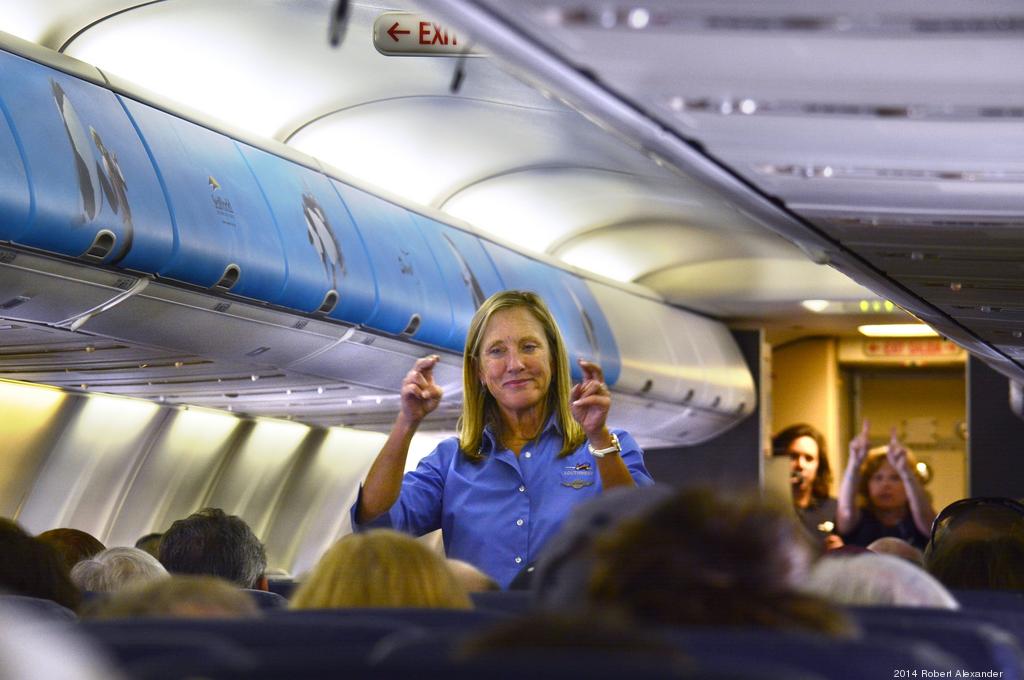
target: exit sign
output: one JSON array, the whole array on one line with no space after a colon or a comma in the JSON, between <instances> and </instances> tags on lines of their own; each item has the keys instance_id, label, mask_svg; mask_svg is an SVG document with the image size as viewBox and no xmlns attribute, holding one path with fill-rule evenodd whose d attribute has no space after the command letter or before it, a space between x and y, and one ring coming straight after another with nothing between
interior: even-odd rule
<instances>
[{"instance_id":1,"label":"exit sign","mask_svg":"<svg viewBox=\"0 0 1024 680\"><path fill-rule=\"evenodd\" d=\"M387 12L380 15L375 21L373 27L373 44L380 53L390 56L481 56L481 51L473 47L470 41L446 25L439 23L421 15L402 12Z\"/></svg>"}]
</instances>

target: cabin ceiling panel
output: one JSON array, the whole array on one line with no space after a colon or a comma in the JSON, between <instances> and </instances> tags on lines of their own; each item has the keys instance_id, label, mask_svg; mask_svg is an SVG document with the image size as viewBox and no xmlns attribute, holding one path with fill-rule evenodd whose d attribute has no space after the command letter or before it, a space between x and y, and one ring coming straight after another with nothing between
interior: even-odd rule
<instances>
[{"instance_id":1,"label":"cabin ceiling panel","mask_svg":"<svg viewBox=\"0 0 1024 680\"><path fill-rule=\"evenodd\" d=\"M756 316L769 309L778 315L796 312L801 301L807 298L808 291L814 291L815 297L832 301L854 301L873 297L872 293L831 267L815 264L804 259L771 259L763 257L749 257L703 261L656 271L638 279L637 283L656 289L671 303L696 309L715 316L734 317Z\"/></svg>"},{"instance_id":2,"label":"cabin ceiling panel","mask_svg":"<svg viewBox=\"0 0 1024 680\"><path fill-rule=\"evenodd\" d=\"M442 207L446 200L467 186L524 167L548 166L596 168L641 175L669 174L593 125L585 124L576 112L542 110L480 100L439 96L381 100L345 110L313 122L292 137L291 146L315 156L346 173L421 204Z\"/></svg>"}]
</instances>

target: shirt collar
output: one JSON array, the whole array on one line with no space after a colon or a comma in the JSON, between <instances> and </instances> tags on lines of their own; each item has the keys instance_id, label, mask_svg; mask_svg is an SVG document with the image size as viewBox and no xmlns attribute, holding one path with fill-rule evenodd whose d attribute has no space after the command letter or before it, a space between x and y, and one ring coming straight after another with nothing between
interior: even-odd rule
<instances>
[{"instance_id":1,"label":"shirt collar","mask_svg":"<svg viewBox=\"0 0 1024 680\"><path fill-rule=\"evenodd\" d=\"M492 428L489 424L484 427L481 444L480 453L486 455L494 451L497 446L496 438ZM541 430L538 436L538 440L552 431L561 438L563 433L562 428L556 414L552 413L549 417L545 425Z\"/></svg>"}]
</instances>

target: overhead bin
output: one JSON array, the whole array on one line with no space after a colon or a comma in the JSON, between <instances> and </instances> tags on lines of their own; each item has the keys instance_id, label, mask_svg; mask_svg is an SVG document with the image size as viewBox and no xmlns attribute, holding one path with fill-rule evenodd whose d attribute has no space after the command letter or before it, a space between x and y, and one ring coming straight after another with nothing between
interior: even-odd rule
<instances>
[{"instance_id":1,"label":"overhead bin","mask_svg":"<svg viewBox=\"0 0 1024 680\"><path fill-rule=\"evenodd\" d=\"M155 271L161 276L262 301L280 298L284 286L286 266L282 238L261 190L235 142L226 136L127 98L122 98L126 109L134 120L159 172L171 210L175 238L173 248Z\"/></svg>"},{"instance_id":2,"label":"overhead bin","mask_svg":"<svg viewBox=\"0 0 1024 680\"><path fill-rule=\"evenodd\" d=\"M581 380L582 374L576 359L582 357L600 364L607 384L614 385L619 378L620 368L619 350L604 312L585 283L580 279L567 272L485 240L485 248L492 259L504 283L508 288L534 291L544 299L560 328L569 356L573 380Z\"/></svg>"},{"instance_id":3,"label":"overhead bin","mask_svg":"<svg viewBox=\"0 0 1024 680\"><path fill-rule=\"evenodd\" d=\"M680 333L679 326L685 325L690 328L707 320L687 312L671 308L662 303L599 282L589 282L589 287L607 317L615 320L613 331L621 360L621 371L614 387L618 391L656 400L669 402L678 406L693 404L707 405L709 388L705 380L705 373L698 354L686 332ZM672 324L673 336L660 331L669 324L664 318L671 315L683 315L684 322Z\"/></svg>"},{"instance_id":4,"label":"overhead bin","mask_svg":"<svg viewBox=\"0 0 1024 680\"><path fill-rule=\"evenodd\" d=\"M709 387L710 402L705 404L698 403L693 406L705 408L730 416L742 417L751 413L756 405L756 395L752 375L729 329L724 324L703 318L704 323L691 323L674 314L665 318L670 322L664 330L672 337L677 337L687 331L690 340L697 351L705 371L705 379Z\"/></svg>"},{"instance_id":5,"label":"overhead bin","mask_svg":"<svg viewBox=\"0 0 1024 680\"><path fill-rule=\"evenodd\" d=\"M287 268L283 288L277 297L268 301L281 306L306 312L318 312L350 323L359 324L369 319L375 308L377 295L373 272L362 240L348 212L327 178L320 173L245 144L237 144L255 175L280 230Z\"/></svg>"},{"instance_id":6,"label":"overhead bin","mask_svg":"<svg viewBox=\"0 0 1024 680\"><path fill-rule=\"evenodd\" d=\"M148 281L129 274L80 265L57 258L0 247L0 317L10 319L57 325L69 326L90 313L116 303Z\"/></svg>"},{"instance_id":7,"label":"overhead bin","mask_svg":"<svg viewBox=\"0 0 1024 680\"><path fill-rule=\"evenodd\" d=\"M166 203L153 166L131 122L115 95L103 88L12 54L0 51L0 73L4 73L0 98L9 120L13 137L9 137L4 123L0 130L0 168L4 173L0 183L0 239L64 255L145 271L154 271L160 253L170 251L173 237ZM32 208L27 213L21 182L27 178ZM20 161L13 159L10 139L16 140Z\"/></svg>"},{"instance_id":8,"label":"overhead bin","mask_svg":"<svg viewBox=\"0 0 1024 680\"><path fill-rule=\"evenodd\" d=\"M325 349L338 341L349 329L340 324L304 318L260 306L227 300L212 295L156 282L108 310L93 316L82 326L83 330L105 336L229 361L241 366L281 367Z\"/></svg>"},{"instance_id":9,"label":"overhead bin","mask_svg":"<svg viewBox=\"0 0 1024 680\"><path fill-rule=\"evenodd\" d=\"M365 244L377 285L378 305L365 325L395 335L403 335L425 343L441 346L448 340L452 325L452 311L447 288L435 260L410 212L387 201L337 181L332 182L348 209Z\"/></svg>"},{"instance_id":10,"label":"overhead bin","mask_svg":"<svg viewBox=\"0 0 1024 680\"><path fill-rule=\"evenodd\" d=\"M441 345L456 351L463 350L470 323L476 310L484 300L494 293L504 289L502 281L479 239L474 235L414 213L413 218L420 228L433 256L437 262L451 301L453 318L450 335Z\"/></svg>"},{"instance_id":11,"label":"overhead bin","mask_svg":"<svg viewBox=\"0 0 1024 680\"><path fill-rule=\"evenodd\" d=\"M12 130L8 124L6 116L2 115L3 98L0 91L0 240L11 240L14 235L21 234L28 224L31 213L31 198L25 167ZM0 51L0 68L8 55Z\"/></svg>"}]
</instances>

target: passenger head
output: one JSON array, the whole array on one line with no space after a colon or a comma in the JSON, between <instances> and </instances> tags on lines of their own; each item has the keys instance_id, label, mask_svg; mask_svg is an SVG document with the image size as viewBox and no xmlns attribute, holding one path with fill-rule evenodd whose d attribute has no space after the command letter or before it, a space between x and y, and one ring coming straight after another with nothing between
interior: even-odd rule
<instances>
[{"instance_id":1,"label":"passenger head","mask_svg":"<svg viewBox=\"0 0 1024 680\"><path fill-rule=\"evenodd\" d=\"M535 570L529 584L535 604L547 611L565 613L586 607L591 574L596 560L595 546L599 540L622 523L645 514L672 496L672 487L656 485L651 487L611 489L575 507L559 530L545 546L537 558Z\"/></svg>"},{"instance_id":2,"label":"passenger head","mask_svg":"<svg viewBox=\"0 0 1024 680\"><path fill-rule=\"evenodd\" d=\"M789 509L775 505L755 495L717 495L709 490L698 489L683 491L642 517L624 523L619 529L599 541L598 558L591 581L590 602L598 607L616 611L640 623L676 625L747 625L787 629L808 629L839 634L850 630L847 621L833 606L815 597L798 593L797 588L806 579L813 553L809 540Z\"/></svg>"},{"instance_id":3,"label":"passenger head","mask_svg":"<svg viewBox=\"0 0 1024 680\"><path fill-rule=\"evenodd\" d=\"M92 556L105 549L103 543L85 531L71 528L59 528L46 531L38 535L38 539L54 547L60 554L64 560L69 570L81 560Z\"/></svg>"},{"instance_id":4,"label":"passenger head","mask_svg":"<svg viewBox=\"0 0 1024 680\"><path fill-rule=\"evenodd\" d=\"M132 585L167 578L169 576L165 568L155 557L140 549L131 547L115 547L104 550L91 558L80 561L71 571L72 581L83 591L111 593Z\"/></svg>"},{"instance_id":5,"label":"passenger head","mask_svg":"<svg viewBox=\"0 0 1024 680\"><path fill-rule=\"evenodd\" d=\"M1024 504L1005 498L971 498L957 501L943 509L934 521L931 538L925 552L925 564L930 573L951 589L979 589L1024 590Z\"/></svg>"},{"instance_id":6,"label":"passenger head","mask_svg":"<svg viewBox=\"0 0 1024 680\"><path fill-rule=\"evenodd\" d=\"M926 607L933 608L956 609L960 607L951 593L937 580L922 569L899 557L868 552L856 556L829 557L818 560L803 588L807 592L818 595L838 604L860 606L864 605Z\"/></svg>"},{"instance_id":7,"label":"passenger head","mask_svg":"<svg viewBox=\"0 0 1024 680\"><path fill-rule=\"evenodd\" d=\"M296 609L377 607L418 607L468 609L473 606L466 591L446 565L444 558L410 536L393 530L378 529L343 537L328 550L292 597L290 607Z\"/></svg>"},{"instance_id":8,"label":"passenger head","mask_svg":"<svg viewBox=\"0 0 1024 680\"><path fill-rule=\"evenodd\" d=\"M77 610L80 600L80 593L71 581L65 561L54 547L30 535L13 522L5 521L0 526L0 589L15 594L51 600L71 610Z\"/></svg>"},{"instance_id":9,"label":"passenger head","mask_svg":"<svg viewBox=\"0 0 1024 680\"><path fill-rule=\"evenodd\" d=\"M175 521L160 540L159 560L171 574L189 574L217 576L228 580L243 588L255 588L260 581L267 562L264 546L242 519L233 515L228 515L220 508L205 508L184 519Z\"/></svg>"},{"instance_id":10,"label":"passenger head","mask_svg":"<svg viewBox=\"0 0 1024 680\"><path fill-rule=\"evenodd\" d=\"M825 438L817 429L810 425L801 423L789 426L774 436L772 440L773 455L788 457L791 462L794 496L810 491L810 496L817 499L829 498L832 475L827 453Z\"/></svg>"},{"instance_id":11,"label":"passenger head","mask_svg":"<svg viewBox=\"0 0 1024 680\"><path fill-rule=\"evenodd\" d=\"M154 557L159 559L159 546L163 533L150 533L143 536L137 540L134 547L138 548L148 553Z\"/></svg>"},{"instance_id":12,"label":"passenger head","mask_svg":"<svg viewBox=\"0 0 1024 680\"><path fill-rule=\"evenodd\" d=\"M470 563L449 557L446 561L447 566L468 593L495 591L502 589L498 583L484 572Z\"/></svg>"},{"instance_id":13,"label":"passenger head","mask_svg":"<svg viewBox=\"0 0 1024 680\"><path fill-rule=\"evenodd\" d=\"M871 450L861 466L861 473L858 489L858 502L860 506L882 511L908 508L907 493L902 480L897 471L888 461L885 447L879 447ZM912 453L907 449L907 464L923 485L925 481L916 468L916 460Z\"/></svg>"},{"instance_id":14,"label":"passenger head","mask_svg":"<svg viewBox=\"0 0 1024 680\"><path fill-rule=\"evenodd\" d=\"M479 307L470 323L464 351L463 386L464 390L463 409L459 425L460 448L472 459L478 459L483 430L486 425L496 428L500 436L502 425L501 406L515 407L523 400L539 400L548 415L555 414L563 433L563 453L574 450L585 440L585 434L570 412L571 376L568 354L555 320L543 300L534 292L509 290L494 294ZM490 354L484 345L489 333L502 324L515 324L517 328L537 331L540 347L531 346L522 354L524 369L535 375L534 383L526 388L500 389L501 356ZM538 359L531 364L530 355L535 352Z\"/></svg>"},{"instance_id":15,"label":"passenger head","mask_svg":"<svg viewBox=\"0 0 1024 680\"><path fill-rule=\"evenodd\" d=\"M902 539L895 537L883 537L874 541L867 546L867 550L877 554L886 554L895 556L903 559L920 568L924 568L924 560L922 551Z\"/></svg>"},{"instance_id":16,"label":"passenger head","mask_svg":"<svg viewBox=\"0 0 1024 680\"><path fill-rule=\"evenodd\" d=\"M260 613L255 600L247 593L225 580L209 576L182 575L138 584L124 589L99 602L88 611L89 618L106 619L145 617L204 618L257 618Z\"/></svg>"}]
</instances>

